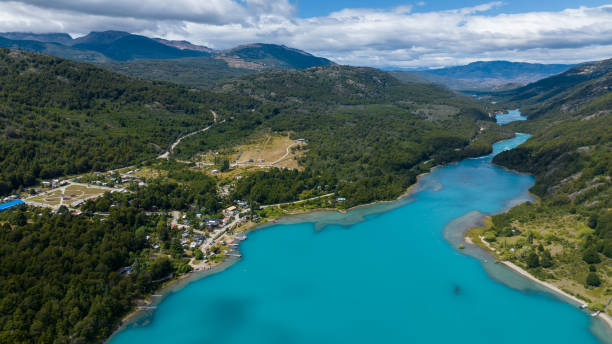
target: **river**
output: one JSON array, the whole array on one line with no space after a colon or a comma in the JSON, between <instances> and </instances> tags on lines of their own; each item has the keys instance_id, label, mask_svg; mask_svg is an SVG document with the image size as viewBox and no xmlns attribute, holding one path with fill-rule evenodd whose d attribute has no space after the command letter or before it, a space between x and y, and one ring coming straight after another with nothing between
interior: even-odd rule
<instances>
[{"instance_id":1,"label":"river","mask_svg":"<svg viewBox=\"0 0 612 344\"><path fill-rule=\"evenodd\" d=\"M512 172L492 165L492 157L503 150L515 147L527 139L528 135L518 134L513 139L497 143L491 155L444 166L423 177L412 196L399 201L358 208L347 213L323 212L291 217L253 232L241 246L243 258L223 271L171 290L155 311L141 316L126 326L111 339L112 344L135 343L228 343L356 343L599 343L604 342L605 328L598 321L501 265L495 264L488 254L470 245L464 250L458 250L465 228L481 221L484 215L501 212L515 204L531 199L527 191L534 181L531 176Z\"/></svg>"}]
</instances>

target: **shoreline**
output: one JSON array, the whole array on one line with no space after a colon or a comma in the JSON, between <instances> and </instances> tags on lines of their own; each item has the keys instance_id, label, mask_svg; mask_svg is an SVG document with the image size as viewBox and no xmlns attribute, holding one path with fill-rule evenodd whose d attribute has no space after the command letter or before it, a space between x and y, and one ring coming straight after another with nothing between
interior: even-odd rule
<instances>
[{"instance_id":1,"label":"shoreline","mask_svg":"<svg viewBox=\"0 0 612 344\"><path fill-rule=\"evenodd\" d=\"M323 212L336 212L346 214L351 211L383 204L390 204L404 200L410 197L417 191L422 179L433 172L437 169L460 161L454 161L441 165L432 166L429 171L417 175L415 182L409 186L397 198L390 200L382 200L354 206L348 209L324 208L309 209L304 211L299 211L268 219L264 222L255 225L240 232L245 235L258 230L266 228L277 223L282 218L289 218L301 215L308 215ZM219 263L211 266L209 270L193 270L190 272L179 276L165 283L156 290L153 295L160 295L159 300L151 301L150 297L143 300L151 305L162 302L165 297L181 282L192 278L197 281L222 271L239 261L224 260ZM137 307L124 316L121 320L110 336L103 342L108 343L112 337L118 333L125 326L131 324L129 322L148 311L140 309ZM477 157L472 157L465 159L479 158ZM500 142L506 141L502 139Z\"/></svg>"},{"instance_id":2,"label":"shoreline","mask_svg":"<svg viewBox=\"0 0 612 344\"><path fill-rule=\"evenodd\" d=\"M252 232L278 224L278 220L282 218L291 218L300 215L307 215L322 212L328 212L332 211L344 214L355 210L383 204L390 204L407 199L418 191L422 178L432 173L435 169L459 162L459 160L442 165L437 165L433 167L427 172L422 173L417 176L415 182L411 185L401 194L393 200L382 200L354 206L348 209L326 208L307 209L303 211L296 211L276 217L266 219L266 221L244 229L240 233L246 235ZM211 266L209 270L203 270L195 271L179 276L163 285L154 292L162 296L149 304L153 305L161 303L166 297L172 293L180 282L186 282L180 289L192 282L198 281L216 273L221 272L230 267L241 259L232 260L226 258L218 264ZM539 280L521 268L509 262L502 263L514 272L525 277L559 295L575 302L580 305L586 303L579 299L562 291L549 283ZM132 320L148 311L136 308L123 318L117 327L105 342L109 342L123 327L129 325ZM598 316L606 325L611 334L612 332L612 317L602 312ZM475 243L466 235L469 228L463 228L463 241L479 248L479 244ZM491 162L492 165L516 173L530 175L532 174L511 170L503 166L496 165ZM510 202L507 208L503 209L500 213L505 212L517 205ZM529 191L526 193L535 200L540 199ZM492 251L489 246L489 251L483 250L486 252ZM483 241L484 245L489 245ZM473 157L468 159L479 158Z\"/></svg>"},{"instance_id":3,"label":"shoreline","mask_svg":"<svg viewBox=\"0 0 612 344\"><path fill-rule=\"evenodd\" d=\"M381 204L387 204L397 202L407 198L416 192L422 178L431 173L436 169L445 165L432 167L429 172L425 172L418 175L415 182L396 198L392 200L376 201L365 204L359 205L343 210L335 208L322 208L310 209L300 212L295 212L272 218L267 219L265 222L259 223L249 228L246 228L239 233L246 235L255 231L266 228L271 225L275 225L280 218L289 217L332 211L345 214L349 212L360 208L369 207ZM179 276L165 283L157 289L152 295L145 299L140 299L140 301L147 303L152 306L161 302L167 297L180 282L187 282L185 286L190 283L189 279L196 281L200 280L209 276L223 271L235 263L240 260L223 259L220 263L213 265L207 270L193 270L190 272ZM136 308L132 310L122 318L110 336L103 343L108 343L121 329L139 316L145 314L148 310L138 309L139 305L134 307ZM154 295L159 295L158 300L152 301L150 297Z\"/></svg>"},{"instance_id":4,"label":"shoreline","mask_svg":"<svg viewBox=\"0 0 612 344\"><path fill-rule=\"evenodd\" d=\"M566 292L549 282L544 281L537 278L519 266L507 260L499 260L499 262L515 273L524 277L544 288L553 294L560 297L565 302L569 304L573 304L579 307L589 303L576 296L570 294ZM596 317L600 319L606 326L608 331L612 334L612 317L604 311L605 312L599 312ZM490 253L497 259L496 252L490 244L484 240L482 236L479 236L480 243L487 248L486 252ZM472 241L472 239L467 234L467 229L464 237L464 241L477 247L483 247ZM588 315L593 317L593 313Z\"/></svg>"}]
</instances>

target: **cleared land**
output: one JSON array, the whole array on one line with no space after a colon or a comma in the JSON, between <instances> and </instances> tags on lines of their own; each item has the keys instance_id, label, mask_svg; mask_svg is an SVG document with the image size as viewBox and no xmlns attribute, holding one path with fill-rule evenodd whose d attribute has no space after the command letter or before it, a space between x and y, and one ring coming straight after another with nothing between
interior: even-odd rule
<instances>
[{"instance_id":1,"label":"cleared land","mask_svg":"<svg viewBox=\"0 0 612 344\"><path fill-rule=\"evenodd\" d=\"M34 205L56 208L60 207L62 205L69 206L74 206L77 202L101 196L106 192L113 191L119 191L118 189L106 188L105 187L91 186L83 184L69 184L26 199L26 202Z\"/></svg>"},{"instance_id":2,"label":"cleared land","mask_svg":"<svg viewBox=\"0 0 612 344\"><path fill-rule=\"evenodd\" d=\"M294 169L298 167L297 160L301 152L297 147L306 146L304 142L290 139L289 136L274 134L259 138L250 144L239 146L234 149L237 152L230 156L230 161L240 166L252 165L255 166L270 166L290 168Z\"/></svg>"}]
</instances>

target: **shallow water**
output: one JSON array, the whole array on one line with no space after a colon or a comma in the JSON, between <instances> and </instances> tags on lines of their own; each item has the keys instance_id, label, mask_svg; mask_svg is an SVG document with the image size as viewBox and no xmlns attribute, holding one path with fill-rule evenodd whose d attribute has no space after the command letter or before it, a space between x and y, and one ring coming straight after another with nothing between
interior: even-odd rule
<instances>
[{"instance_id":1,"label":"shallow water","mask_svg":"<svg viewBox=\"0 0 612 344\"><path fill-rule=\"evenodd\" d=\"M491 164L492 155L522 143L529 137L519 133L515 138L495 145L495 151L491 156L468 160L436 169L422 179L415 193L402 201L359 208L346 214L324 212L285 219L282 223L253 232L241 247L244 258L222 272L194 282L168 295L155 312L134 322L112 338L111 343L361 343L600 343L594 333L602 329L592 325L590 317L573 306L558 300L527 280L492 262L490 257L472 246L461 252L455 248L465 227L478 221L482 215L499 212L530 197L526 191L533 183L533 177L511 172Z\"/></svg>"}]
</instances>

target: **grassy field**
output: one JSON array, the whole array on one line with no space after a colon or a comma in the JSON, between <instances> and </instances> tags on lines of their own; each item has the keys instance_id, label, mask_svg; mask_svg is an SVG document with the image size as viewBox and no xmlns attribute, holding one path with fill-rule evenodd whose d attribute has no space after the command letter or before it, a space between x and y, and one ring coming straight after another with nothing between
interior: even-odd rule
<instances>
[{"instance_id":1,"label":"grassy field","mask_svg":"<svg viewBox=\"0 0 612 344\"><path fill-rule=\"evenodd\" d=\"M275 165L283 163L285 167L297 168L297 161L294 159L297 154L297 150L290 149L305 144L291 139L288 136L279 134L272 134L256 138L250 144L239 146L234 148L235 153L230 156L230 160L235 161L241 165L249 164L250 165ZM292 160L296 164L290 164Z\"/></svg>"},{"instance_id":2,"label":"grassy field","mask_svg":"<svg viewBox=\"0 0 612 344\"><path fill-rule=\"evenodd\" d=\"M272 133L273 134L260 132L249 139L247 143L217 152L205 152L199 155L195 160L196 166L201 168L214 169L218 166L223 159L227 159L232 165L237 163L238 171L250 166L261 167L273 167L293 169L299 169L298 159L305 153L306 143L291 139L288 134Z\"/></svg>"}]
</instances>

